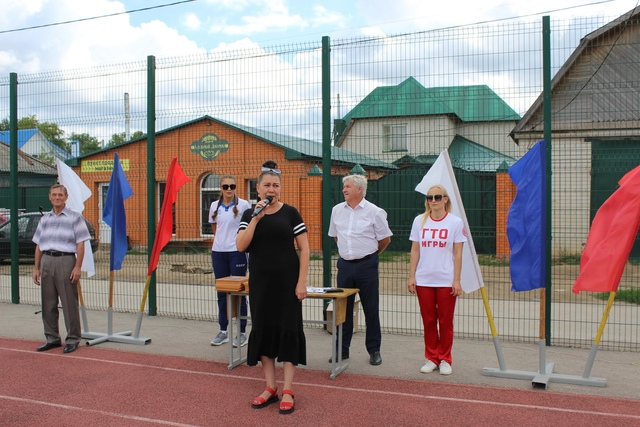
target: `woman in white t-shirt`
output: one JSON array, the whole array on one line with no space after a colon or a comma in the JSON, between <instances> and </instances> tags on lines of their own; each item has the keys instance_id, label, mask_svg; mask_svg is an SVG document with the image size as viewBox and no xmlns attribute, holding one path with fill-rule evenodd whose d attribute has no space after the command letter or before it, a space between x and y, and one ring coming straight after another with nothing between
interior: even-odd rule
<instances>
[{"instance_id":1,"label":"woman in white t-shirt","mask_svg":"<svg viewBox=\"0 0 640 427\"><path fill-rule=\"evenodd\" d=\"M212 230L214 237L211 254L213 271L216 279L232 276L245 276L247 271L247 257L245 253L237 250L235 241L243 212L251 207L248 201L237 197L236 192L237 185L235 177L231 175L222 175L221 180L221 195L219 199L211 204L209 215L209 222L212 226ZM211 341L211 345L221 345L229 341L227 331L228 323L226 293L217 291L218 315L220 331ZM241 332L240 341L235 336L233 342L234 347L246 345L247 341L245 333L247 320L241 319ZM247 317L247 303L246 298L242 296L241 305L241 317Z\"/></svg>"},{"instance_id":2,"label":"woman in white t-shirt","mask_svg":"<svg viewBox=\"0 0 640 427\"><path fill-rule=\"evenodd\" d=\"M421 369L421 373L429 373L438 368L441 375L448 375L452 373L452 359L451 354L454 332L454 314L457 298L462 292L460 280L461 274L463 245L467 240L462 219L451 213L451 202L445 188L440 185L434 185L428 190L425 203L426 211L414 219L410 235L412 243L408 288L410 294L417 294L424 326L425 356L427 360Z\"/></svg>"}]
</instances>

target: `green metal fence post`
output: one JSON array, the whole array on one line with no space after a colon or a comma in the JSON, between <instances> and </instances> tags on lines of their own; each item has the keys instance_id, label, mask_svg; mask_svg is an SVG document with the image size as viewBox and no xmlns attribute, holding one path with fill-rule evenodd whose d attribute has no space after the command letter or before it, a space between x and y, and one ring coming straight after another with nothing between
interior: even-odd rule
<instances>
[{"instance_id":1,"label":"green metal fence post","mask_svg":"<svg viewBox=\"0 0 640 427\"><path fill-rule=\"evenodd\" d=\"M545 337L547 346L551 346L551 316L552 312L551 308L552 298L551 268L552 208L551 186L552 172L552 143L551 139L552 129L551 100L552 102L551 85L550 22L549 16L543 16L543 74L544 138L546 142L546 237L545 257L546 259L545 286Z\"/></svg>"},{"instance_id":2,"label":"green metal fence post","mask_svg":"<svg viewBox=\"0 0 640 427\"><path fill-rule=\"evenodd\" d=\"M17 106L17 73L10 73L10 186L11 202L10 206L11 224L11 236L18 236L18 208L17 204L18 198L18 129ZM16 304L20 303L19 275L18 238L11 238L11 295L12 303Z\"/></svg>"},{"instance_id":3,"label":"green metal fence post","mask_svg":"<svg viewBox=\"0 0 640 427\"><path fill-rule=\"evenodd\" d=\"M330 38L326 35L322 39L322 142L322 234L323 272L323 287L331 287L331 253L332 239L328 236L328 232L332 206L331 205L331 196L332 192L331 183L331 102L330 45Z\"/></svg>"},{"instance_id":4,"label":"green metal fence post","mask_svg":"<svg viewBox=\"0 0 640 427\"><path fill-rule=\"evenodd\" d=\"M156 193L155 188L155 121L156 117L155 104L155 73L156 65L154 56L148 56L147 61L147 194L147 209L148 239L147 250L149 263L151 258L151 251L153 247L155 238L156 222L155 197ZM151 276L148 295L149 301L149 315L154 317L157 313L156 271L154 271Z\"/></svg>"}]
</instances>

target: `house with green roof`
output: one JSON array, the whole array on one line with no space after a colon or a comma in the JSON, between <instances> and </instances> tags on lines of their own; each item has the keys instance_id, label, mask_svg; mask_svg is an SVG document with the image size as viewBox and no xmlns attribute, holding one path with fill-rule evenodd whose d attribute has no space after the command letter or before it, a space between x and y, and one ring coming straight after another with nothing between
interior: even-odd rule
<instances>
[{"instance_id":1,"label":"house with green roof","mask_svg":"<svg viewBox=\"0 0 640 427\"><path fill-rule=\"evenodd\" d=\"M416 156L439 153L450 145L457 135L497 152L513 157L518 158L526 151L513 142L509 135L516 123L520 120L520 116L487 85L478 85L426 88L412 76L397 85L377 87L343 117L334 121L334 142L336 146L393 163L404 156Z\"/></svg>"},{"instance_id":2,"label":"house with green roof","mask_svg":"<svg viewBox=\"0 0 640 427\"><path fill-rule=\"evenodd\" d=\"M337 147L392 163L398 167L398 171L392 171L375 182L371 182L369 194L387 211L390 224L394 223L395 249L407 249L396 246L409 241L405 224L410 224L414 216L424 210L424 197L412 191L443 150L448 149L462 196L478 253L496 254L498 246L497 237L501 232L502 223L496 219L502 217L505 204L498 193L499 183L507 170L527 150L515 144L508 135L521 117L487 85L477 85L427 88L411 76L397 85L376 88L343 117L334 121L334 142Z\"/></svg>"}]
</instances>

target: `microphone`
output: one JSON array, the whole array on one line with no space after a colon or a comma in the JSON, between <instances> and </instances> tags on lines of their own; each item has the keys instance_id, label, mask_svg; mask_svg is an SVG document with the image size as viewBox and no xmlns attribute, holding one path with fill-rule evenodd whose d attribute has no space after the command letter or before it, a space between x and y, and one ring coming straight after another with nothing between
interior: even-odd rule
<instances>
[{"instance_id":1,"label":"microphone","mask_svg":"<svg viewBox=\"0 0 640 427\"><path fill-rule=\"evenodd\" d=\"M251 216L253 217L257 216L260 212L272 202L273 198L272 196L267 196L265 199L265 204L262 206L255 209Z\"/></svg>"}]
</instances>

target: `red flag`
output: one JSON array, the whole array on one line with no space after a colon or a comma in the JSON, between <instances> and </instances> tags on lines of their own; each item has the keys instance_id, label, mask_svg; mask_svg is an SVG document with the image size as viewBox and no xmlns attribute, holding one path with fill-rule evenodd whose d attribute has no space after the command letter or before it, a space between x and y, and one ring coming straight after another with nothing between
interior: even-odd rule
<instances>
[{"instance_id":1,"label":"red flag","mask_svg":"<svg viewBox=\"0 0 640 427\"><path fill-rule=\"evenodd\" d=\"M178 191L186 183L191 181L189 177L184 173L177 161L177 157L173 157L170 165L166 182L166 186L160 216L150 260L147 275L150 276L156 268L159 260L159 256L161 251L171 238L173 225L172 207L176 200Z\"/></svg>"},{"instance_id":2,"label":"red flag","mask_svg":"<svg viewBox=\"0 0 640 427\"><path fill-rule=\"evenodd\" d=\"M617 291L622 274L640 227L640 165L624 176L619 182L620 187L605 201L598 211L593 221L581 259L580 266L580 273L573 287L573 292L577 294L581 291L604 292L613 292Z\"/></svg>"}]
</instances>

